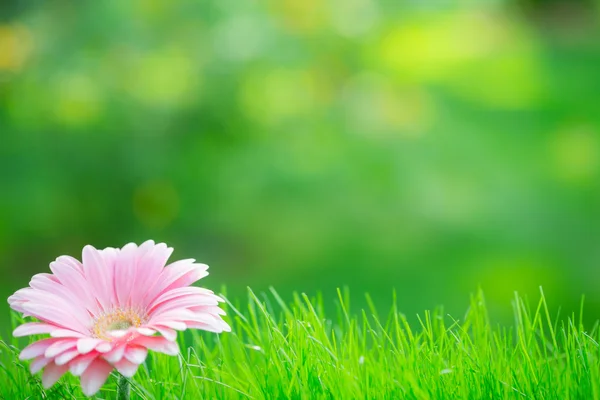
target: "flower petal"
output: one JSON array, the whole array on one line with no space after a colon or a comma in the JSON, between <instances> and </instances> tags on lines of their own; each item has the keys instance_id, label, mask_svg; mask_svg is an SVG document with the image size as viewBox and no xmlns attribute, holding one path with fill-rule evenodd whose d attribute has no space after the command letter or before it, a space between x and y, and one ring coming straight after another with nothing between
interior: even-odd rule
<instances>
[{"instance_id":1,"label":"flower petal","mask_svg":"<svg viewBox=\"0 0 600 400\"><path fill-rule=\"evenodd\" d=\"M111 293L113 285L114 266L107 263L101 252L94 248L93 246L88 245L83 248L82 256L84 275L87 281L92 287L96 298L104 310L109 309L111 304Z\"/></svg>"},{"instance_id":2,"label":"flower petal","mask_svg":"<svg viewBox=\"0 0 600 400\"><path fill-rule=\"evenodd\" d=\"M148 327L139 327L141 328L136 328L136 330L140 335L147 336L151 336L155 334L156 332L155 330L147 328Z\"/></svg>"},{"instance_id":3,"label":"flower petal","mask_svg":"<svg viewBox=\"0 0 600 400\"><path fill-rule=\"evenodd\" d=\"M51 324L35 322L30 322L32 323L27 323L23 324L16 328L13 332L13 337L19 337L32 335L39 334L45 334L50 333L61 328Z\"/></svg>"},{"instance_id":4,"label":"flower petal","mask_svg":"<svg viewBox=\"0 0 600 400\"><path fill-rule=\"evenodd\" d=\"M94 360L81 376L80 382L83 393L87 396L91 396L95 394L105 382L113 368L109 363L99 357L98 359Z\"/></svg>"},{"instance_id":5,"label":"flower petal","mask_svg":"<svg viewBox=\"0 0 600 400\"><path fill-rule=\"evenodd\" d=\"M154 286L161 274L161 272L165 266L168 259L174 250L168 247L163 243L159 243L149 250L145 250L145 254L140 251L140 257L138 260L138 269L136 281L130 297L132 304L144 304L143 299L147 296L149 290ZM145 242L140 248L144 246Z\"/></svg>"},{"instance_id":6,"label":"flower petal","mask_svg":"<svg viewBox=\"0 0 600 400\"><path fill-rule=\"evenodd\" d=\"M98 315L100 311L98 305L94 296L91 284L86 280L83 274L83 268L78 261L66 256L61 256L54 262L50 264L50 268L54 274L65 287L75 295L86 309L93 315Z\"/></svg>"},{"instance_id":7,"label":"flower petal","mask_svg":"<svg viewBox=\"0 0 600 400\"><path fill-rule=\"evenodd\" d=\"M82 354L86 354L93 350L96 346L103 342L101 339L93 338L88 338L90 337L86 338L82 338L77 341L77 347L78 351Z\"/></svg>"},{"instance_id":8,"label":"flower petal","mask_svg":"<svg viewBox=\"0 0 600 400\"><path fill-rule=\"evenodd\" d=\"M175 341L177 337L177 331L168 327L159 325L157 326L153 326L164 338L170 341Z\"/></svg>"},{"instance_id":9,"label":"flower petal","mask_svg":"<svg viewBox=\"0 0 600 400\"><path fill-rule=\"evenodd\" d=\"M149 311L149 314L154 317L171 310L182 308L204 306L215 306L219 304L216 296L192 294L192 295L181 296L161 303Z\"/></svg>"},{"instance_id":10,"label":"flower petal","mask_svg":"<svg viewBox=\"0 0 600 400\"><path fill-rule=\"evenodd\" d=\"M117 258L114 273L115 274L114 281L115 291L118 305L123 306L128 305L132 288L135 284L137 265L137 255L138 247L133 243L129 243L123 247Z\"/></svg>"},{"instance_id":11,"label":"flower petal","mask_svg":"<svg viewBox=\"0 0 600 400\"><path fill-rule=\"evenodd\" d=\"M71 361L75 358L80 355L79 351L75 349L76 350L72 350L66 351L59 355L54 359L54 362L58 365L62 365L66 364Z\"/></svg>"},{"instance_id":12,"label":"flower petal","mask_svg":"<svg viewBox=\"0 0 600 400\"><path fill-rule=\"evenodd\" d=\"M103 357L105 359L109 362L113 364L119 361L123 358L127 345L125 344L121 344L110 351L104 354Z\"/></svg>"},{"instance_id":13,"label":"flower petal","mask_svg":"<svg viewBox=\"0 0 600 400\"><path fill-rule=\"evenodd\" d=\"M29 345L20 352L19 359L21 360L25 360L34 358L43 355L48 347L60 340L60 339L49 338L37 341Z\"/></svg>"},{"instance_id":14,"label":"flower petal","mask_svg":"<svg viewBox=\"0 0 600 400\"><path fill-rule=\"evenodd\" d=\"M166 327L172 329L182 331L186 329L187 329L187 327L185 323L178 321L173 321L163 320L161 322L151 326L151 328L154 328L160 331L158 328L158 326Z\"/></svg>"},{"instance_id":15,"label":"flower petal","mask_svg":"<svg viewBox=\"0 0 600 400\"><path fill-rule=\"evenodd\" d=\"M99 355L97 352L92 352L87 354L77 357L69 363L69 369L72 374L76 376L80 376Z\"/></svg>"},{"instance_id":16,"label":"flower petal","mask_svg":"<svg viewBox=\"0 0 600 400\"><path fill-rule=\"evenodd\" d=\"M60 354L77 346L76 340L65 339L67 340L61 340L54 343L47 348L44 354L46 358L53 358Z\"/></svg>"},{"instance_id":17,"label":"flower petal","mask_svg":"<svg viewBox=\"0 0 600 400\"><path fill-rule=\"evenodd\" d=\"M103 341L95 347L96 351L103 353L110 352L108 351L112 350L113 346L111 343Z\"/></svg>"},{"instance_id":18,"label":"flower petal","mask_svg":"<svg viewBox=\"0 0 600 400\"><path fill-rule=\"evenodd\" d=\"M162 337L157 336L151 337L140 336L136 339L135 344L143 346L151 350L169 355L175 355L179 354L179 350L178 346L176 342L169 341Z\"/></svg>"},{"instance_id":19,"label":"flower petal","mask_svg":"<svg viewBox=\"0 0 600 400\"><path fill-rule=\"evenodd\" d=\"M52 361L51 359L47 358L42 355L35 358L29 365L31 374L35 374L44 368L48 363Z\"/></svg>"},{"instance_id":20,"label":"flower petal","mask_svg":"<svg viewBox=\"0 0 600 400\"><path fill-rule=\"evenodd\" d=\"M143 301L144 304L148 304L152 302L164 292L168 290L172 284L183 276L198 269L198 266L204 264L194 264L195 260L193 259L183 259L175 262L165 267L161 272L159 277L147 291ZM204 265L204 272L208 267Z\"/></svg>"},{"instance_id":21,"label":"flower petal","mask_svg":"<svg viewBox=\"0 0 600 400\"><path fill-rule=\"evenodd\" d=\"M147 307L150 309L158 305L163 302L179 297L187 295L194 295L192 294L201 295L214 296L218 300L223 301L211 291L207 289L198 287L190 286L171 289L173 290L165 291L158 297Z\"/></svg>"},{"instance_id":22,"label":"flower petal","mask_svg":"<svg viewBox=\"0 0 600 400\"><path fill-rule=\"evenodd\" d=\"M114 365L115 367L118 371L120 373L124 376L130 378L135 374L139 366L139 364L133 363L129 361L126 359L122 359Z\"/></svg>"},{"instance_id":23,"label":"flower petal","mask_svg":"<svg viewBox=\"0 0 600 400\"><path fill-rule=\"evenodd\" d=\"M53 295L38 291L33 291L28 295L32 300L22 304L23 310L41 321L51 324L57 325L61 327L68 327L73 330L83 333L87 331L86 324L89 320L84 320L80 313L72 313L72 309L67 303Z\"/></svg>"},{"instance_id":24,"label":"flower petal","mask_svg":"<svg viewBox=\"0 0 600 400\"><path fill-rule=\"evenodd\" d=\"M132 345L128 345L124 355L126 359L136 364L140 364L144 362L147 356L148 350L144 347Z\"/></svg>"},{"instance_id":25,"label":"flower petal","mask_svg":"<svg viewBox=\"0 0 600 400\"><path fill-rule=\"evenodd\" d=\"M43 387L47 389L49 388L60 379L60 378L68 369L68 365L57 365L53 362L52 362L45 366L42 378L42 383Z\"/></svg>"},{"instance_id":26,"label":"flower petal","mask_svg":"<svg viewBox=\"0 0 600 400\"><path fill-rule=\"evenodd\" d=\"M78 332L73 331L68 329L56 329L50 332L51 337L58 338L85 338L86 336Z\"/></svg>"}]
</instances>

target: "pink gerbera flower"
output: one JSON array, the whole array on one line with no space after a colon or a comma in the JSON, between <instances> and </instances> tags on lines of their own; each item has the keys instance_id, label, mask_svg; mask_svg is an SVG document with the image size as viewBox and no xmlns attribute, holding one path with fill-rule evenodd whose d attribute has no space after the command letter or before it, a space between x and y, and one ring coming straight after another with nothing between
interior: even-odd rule
<instances>
[{"instance_id":1,"label":"pink gerbera flower","mask_svg":"<svg viewBox=\"0 0 600 400\"><path fill-rule=\"evenodd\" d=\"M188 259L165 265L173 250L164 244L148 241L139 246L131 243L120 249L108 248L100 251L91 246L83 247L82 262L68 256L61 256L49 265L53 274L44 273L33 276L29 287L19 290L8 299L10 307L28 317L33 317L41 322L28 322L18 327L12 334L17 337L38 334L50 334L49 338L36 341L21 351L20 360L33 359L30 366L32 374L44 369L42 380L44 387L49 388L67 371L80 378L82 390L88 396L97 392L114 368L125 377L132 377L150 350L176 356L179 351L176 341L176 331L192 328L215 332L230 331L229 327L220 317L226 313L217 306L221 299L209 290L189 285L207 275L207 266Z\"/></svg>"}]
</instances>

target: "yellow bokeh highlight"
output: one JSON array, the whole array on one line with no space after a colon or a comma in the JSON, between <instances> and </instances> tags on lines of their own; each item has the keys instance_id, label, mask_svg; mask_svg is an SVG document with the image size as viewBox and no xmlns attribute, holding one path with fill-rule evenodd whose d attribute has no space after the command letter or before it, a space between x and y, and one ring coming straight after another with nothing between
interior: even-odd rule
<instances>
[{"instance_id":1,"label":"yellow bokeh highlight","mask_svg":"<svg viewBox=\"0 0 600 400\"><path fill-rule=\"evenodd\" d=\"M404 82L434 84L446 87L459 96L493 106L505 108L522 108L532 105L541 95L543 89L537 45L518 24L499 14L489 11L468 12L461 11L435 14L425 14L417 18L396 24L380 41L376 57L388 68L392 70L397 80Z\"/></svg>"},{"instance_id":2,"label":"yellow bokeh highlight","mask_svg":"<svg viewBox=\"0 0 600 400\"><path fill-rule=\"evenodd\" d=\"M248 76L242 86L239 99L242 107L249 116L265 124L274 124L293 117L304 115L314 109L322 96L319 92L319 88L316 77L310 70L290 69L278 69Z\"/></svg>"},{"instance_id":3,"label":"yellow bokeh highlight","mask_svg":"<svg viewBox=\"0 0 600 400\"><path fill-rule=\"evenodd\" d=\"M128 78L124 83L126 91L139 102L148 105L162 107L172 107L188 103L197 92L201 78L201 72L199 66L185 50L176 48L169 48L137 56L129 66Z\"/></svg>"},{"instance_id":4,"label":"yellow bokeh highlight","mask_svg":"<svg viewBox=\"0 0 600 400\"><path fill-rule=\"evenodd\" d=\"M596 180L598 176L600 164L600 151L599 132L590 127L581 126L568 129L556 135L551 142L551 153L553 161L554 175L559 179L567 182L576 183L588 183Z\"/></svg>"},{"instance_id":5,"label":"yellow bokeh highlight","mask_svg":"<svg viewBox=\"0 0 600 400\"><path fill-rule=\"evenodd\" d=\"M53 87L53 100L51 105L54 118L60 123L72 126L84 126L98 120L104 109L103 93L96 80L89 76L78 72L68 72L61 75L55 79Z\"/></svg>"},{"instance_id":6,"label":"yellow bokeh highlight","mask_svg":"<svg viewBox=\"0 0 600 400\"><path fill-rule=\"evenodd\" d=\"M270 7L273 13L277 15L282 22L284 27L291 31L304 34L316 31L320 28L326 26L327 22L327 14L325 8L326 2L319 0L270 0Z\"/></svg>"},{"instance_id":7,"label":"yellow bokeh highlight","mask_svg":"<svg viewBox=\"0 0 600 400\"><path fill-rule=\"evenodd\" d=\"M14 72L21 70L32 52L33 46L32 36L29 30L25 27L21 25L0 25L0 71L4 70Z\"/></svg>"},{"instance_id":8,"label":"yellow bokeh highlight","mask_svg":"<svg viewBox=\"0 0 600 400\"><path fill-rule=\"evenodd\" d=\"M425 89L416 85L396 85L385 76L373 73L361 73L349 79L345 86L342 98L345 108L345 112L352 129L358 129L368 136L376 136L397 134L408 137L415 137L420 136L426 132L436 120L436 113L434 101Z\"/></svg>"}]
</instances>

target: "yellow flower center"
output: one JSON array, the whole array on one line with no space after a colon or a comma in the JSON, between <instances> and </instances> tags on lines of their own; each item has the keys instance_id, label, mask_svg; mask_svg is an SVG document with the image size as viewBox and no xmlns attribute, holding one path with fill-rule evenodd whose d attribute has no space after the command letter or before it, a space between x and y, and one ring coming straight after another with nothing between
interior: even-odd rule
<instances>
[{"instance_id":1,"label":"yellow flower center","mask_svg":"<svg viewBox=\"0 0 600 400\"><path fill-rule=\"evenodd\" d=\"M95 319L91 330L94 337L106 340L111 340L114 338L108 334L108 332L118 330L125 330L131 327L139 327L146 322L146 318L145 314L136 309L128 308L116 308L108 312L103 313Z\"/></svg>"}]
</instances>

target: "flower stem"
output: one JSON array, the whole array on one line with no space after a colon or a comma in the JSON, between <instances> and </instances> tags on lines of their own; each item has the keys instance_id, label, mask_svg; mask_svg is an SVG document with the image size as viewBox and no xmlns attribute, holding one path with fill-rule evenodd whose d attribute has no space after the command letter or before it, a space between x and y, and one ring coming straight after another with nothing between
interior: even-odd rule
<instances>
[{"instance_id":1,"label":"flower stem","mask_svg":"<svg viewBox=\"0 0 600 400\"><path fill-rule=\"evenodd\" d=\"M117 385L117 399L120 400L130 400L130 383L128 379L124 376L120 374L119 375Z\"/></svg>"}]
</instances>

